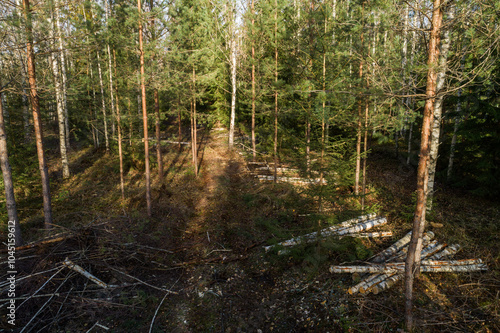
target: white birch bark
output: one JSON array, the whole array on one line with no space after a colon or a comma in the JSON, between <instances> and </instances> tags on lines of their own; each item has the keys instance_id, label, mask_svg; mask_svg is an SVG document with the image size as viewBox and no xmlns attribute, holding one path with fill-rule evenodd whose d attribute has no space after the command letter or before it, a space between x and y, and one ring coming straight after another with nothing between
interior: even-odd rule
<instances>
[{"instance_id":1,"label":"white birch bark","mask_svg":"<svg viewBox=\"0 0 500 333\"><path fill-rule=\"evenodd\" d=\"M63 178L69 178L70 175L68 158L67 154L66 137L64 103L64 97L62 79L59 66L59 51L57 55L53 54L55 43L55 33L54 14L52 11L51 16L48 20L49 24L49 37L51 45L54 48L50 54L50 58L54 82L56 96L57 114L59 133L59 145L61 158Z\"/></svg>"},{"instance_id":2,"label":"white birch bark","mask_svg":"<svg viewBox=\"0 0 500 333\"><path fill-rule=\"evenodd\" d=\"M62 85L64 114L65 124L64 122L65 131L65 135L66 145L67 149L70 149L70 140L69 117L67 101L67 85L66 62L66 57L65 52L66 48L64 46L63 37L60 20L59 0L55 0L55 8L56 28L58 33L59 47L59 60L60 58Z\"/></svg>"},{"instance_id":3,"label":"white birch bark","mask_svg":"<svg viewBox=\"0 0 500 333\"><path fill-rule=\"evenodd\" d=\"M426 209L429 213L432 209L435 180L435 175L438 156L438 150L440 142L440 129L442 117L442 110L444 98L444 92L442 91L444 87L446 77L448 53L450 44L450 27L444 31L441 43L438 73L437 71L436 89L437 95L434 104L434 113L430 146L430 156L428 168L428 178L427 201ZM448 21L453 20L454 16L453 10L448 10Z\"/></svg>"},{"instance_id":4,"label":"white birch bark","mask_svg":"<svg viewBox=\"0 0 500 333\"><path fill-rule=\"evenodd\" d=\"M229 148L233 148L234 140L235 122L236 112L235 114L236 102L236 69L237 63L236 58L237 50L236 33L234 29L235 22L232 22L233 26L231 39L231 83L232 87L231 100L231 112L230 119L229 142Z\"/></svg>"}]
</instances>

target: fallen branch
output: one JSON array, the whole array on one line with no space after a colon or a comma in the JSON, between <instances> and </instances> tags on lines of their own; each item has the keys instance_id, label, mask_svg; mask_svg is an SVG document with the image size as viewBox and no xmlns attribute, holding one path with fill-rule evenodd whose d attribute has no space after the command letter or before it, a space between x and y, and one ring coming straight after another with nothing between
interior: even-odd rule
<instances>
[{"instance_id":1,"label":"fallen branch","mask_svg":"<svg viewBox=\"0 0 500 333\"><path fill-rule=\"evenodd\" d=\"M63 263L66 267L67 267L79 273L95 283L103 288L107 289L110 286L105 283L90 273L85 270L80 266L74 263L70 260L67 257Z\"/></svg>"},{"instance_id":2,"label":"fallen branch","mask_svg":"<svg viewBox=\"0 0 500 333\"><path fill-rule=\"evenodd\" d=\"M20 246L16 247L16 251L19 251L36 247L42 245L44 245L61 241L65 240L69 238L74 237L74 234L70 233L61 233L48 238L46 238L36 241ZM7 252L7 248L5 248L0 250L0 253Z\"/></svg>"},{"instance_id":3,"label":"fallen branch","mask_svg":"<svg viewBox=\"0 0 500 333\"><path fill-rule=\"evenodd\" d=\"M112 267L108 267L111 269L119 273L132 279L137 281L142 284L152 288L158 290L172 294L177 294L177 292L175 292L162 288L152 285L135 277L121 271Z\"/></svg>"}]
</instances>

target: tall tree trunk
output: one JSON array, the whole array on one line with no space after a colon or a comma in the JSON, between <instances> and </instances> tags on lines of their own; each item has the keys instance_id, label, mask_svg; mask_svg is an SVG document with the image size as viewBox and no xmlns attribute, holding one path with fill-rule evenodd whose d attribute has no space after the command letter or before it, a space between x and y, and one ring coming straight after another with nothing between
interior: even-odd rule
<instances>
[{"instance_id":1,"label":"tall tree trunk","mask_svg":"<svg viewBox=\"0 0 500 333\"><path fill-rule=\"evenodd\" d=\"M192 133L192 138L193 158L193 162L195 171L195 175L197 178L198 174L198 157L197 152L198 154L197 139L197 130L196 107L196 75L195 68L193 65L192 74L193 97L193 111L192 124L193 128Z\"/></svg>"},{"instance_id":2,"label":"tall tree trunk","mask_svg":"<svg viewBox=\"0 0 500 333\"><path fill-rule=\"evenodd\" d=\"M442 111L444 99L444 93L442 92L445 82L447 68L448 52L450 44L450 28L447 28L443 33L441 44L439 59L439 64L436 82L436 91L437 95L435 99L430 148L429 169L428 174L429 174L427 198L427 214L432 210L436 168L438 157L438 152L440 140L440 129L442 117ZM447 11L447 14L449 21L454 19L453 9Z\"/></svg>"},{"instance_id":3,"label":"tall tree trunk","mask_svg":"<svg viewBox=\"0 0 500 333\"><path fill-rule=\"evenodd\" d=\"M65 46L64 48L63 36L61 28L60 18L59 1L57 0L55 2L55 10L56 26L58 35L59 43L59 56L61 67L62 91L63 100L64 116L65 124L64 122L65 132L66 147L69 151L71 149L70 144L70 139L69 118L67 98L67 84L66 63Z\"/></svg>"},{"instance_id":4,"label":"tall tree trunk","mask_svg":"<svg viewBox=\"0 0 500 333\"><path fill-rule=\"evenodd\" d=\"M59 59L60 55L58 51L58 54L51 53L50 58L54 82L56 96L57 114L59 134L59 144L61 159L63 178L69 178L70 175L68 158L67 154L65 122L64 101L64 92L62 79L59 65ZM49 20L49 36L51 45L55 47L55 38L54 11L52 11Z\"/></svg>"},{"instance_id":5,"label":"tall tree trunk","mask_svg":"<svg viewBox=\"0 0 500 333\"><path fill-rule=\"evenodd\" d=\"M237 45L236 38L235 23L233 18L232 26L230 39L231 38L230 45L231 43L231 84L232 88L231 97L231 112L230 119L229 140L229 148L232 149L234 144L234 138L236 110L236 61Z\"/></svg>"},{"instance_id":6,"label":"tall tree trunk","mask_svg":"<svg viewBox=\"0 0 500 333\"><path fill-rule=\"evenodd\" d=\"M26 22L27 52L27 66L30 91L30 97L33 115L33 121L34 125L38 159L42 185L45 227L48 231L52 226L52 219L51 200L49 178L44 152L43 141L43 132L41 124L39 102L36 83L35 59L33 47L32 22L31 17L29 0L23 0L23 9Z\"/></svg>"},{"instance_id":7,"label":"tall tree trunk","mask_svg":"<svg viewBox=\"0 0 500 333\"><path fill-rule=\"evenodd\" d=\"M15 237L14 239L16 247L23 244L20 227L20 223L18 218L12 178L12 174L8 154L7 137L5 128L2 103L1 103L3 94L0 91L0 165L3 177L3 182L5 191L6 205L10 228L14 223L14 233Z\"/></svg>"},{"instance_id":8,"label":"tall tree trunk","mask_svg":"<svg viewBox=\"0 0 500 333\"><path fill-rule=\"evenodd\" d=\"M154 90L155 118L155 124L156 144L156 148L158 168L158 174L160 182L163 180L163 172L164 174L163 167L163 160L161 150L161 145L160 118L159 97L158 90L156 87Z\"/></svg>"},{"instance_id":9,"label":"tall tree trunk","mask_svg":"<svg viewBox=\"0 0 500 333\"><path fill-rule=\"evenodd\" d=\"M360 179L361 161L361 152L362 130L362 97L360 92L358 104L358 109L357 130L356 153L356 159L355 182L355 195L359 195L359 183ZM362 82L363 72L363 63L364 62L360 61L359 68L359 76L360 82ZM363 42L363 36L360 41Z\"/></svg>"},{"instance_id":10,"label":"tall tree trunk","mask_svg":"<svg viewBox=\"0 0 500 333\"><path fill-rule=\"evenodd\" d=\"M252 72L251 76L252 86L252 123L251 127L252 135L252 141L253 161L256 161L256 149L255 126L255 115L256 101L255 78L255 42L254 37L255 21L254 4L255 0L251 0L252 18Z\"/></svg>"},{"instance_id":11,"label":"tall tree trunk","mask_svg":"<svg viewBox=\"0 0 500 333\"><path fill-rule=\"evenodd\" d=\"M277 0L275 0L275 80L276 86L274 96L275 94L275 101L274 124L274 156L273 154L274 160L274 183L278 182L277 181L277 174L278 160L277 156L278 134L278 90L277 86L278 78L278 45L277 41L278 33L277 35L278 25L277 17L278 9L278 5Z\"/></svg>"},{"instance_id":12,"label":"tall tree trunk","mask_svg":"<svg viewBox=\"0 0 500 333\"><path fill-rule=\"evenodd\" d=\"M413 328L413 289L414 277L418 274L419 270L422 246L422 237L425 226L425 219L428 181L428 167L430 151L430 144L431 126L433 119L433 111L436 92L436 66L438 61L440 33L442 18L442 0L433 0L432 22L428 52L428 68L427 77L426 98L424 110L420 151L420 157L417 175L417 201L413 225L412 235L408 250L405 266L405 319L406 327L410 332Z\"/></svg>"},{"instance_id":13,"label":"tall tree trunk","mask_svg":"<svg viewBox=\"0 0 500 333\"><path fill-rule=\"evenodd\" d=\"M108 61L109 79L110 102L111 112L113 121L112 122L112 138L114 138L115 127L114 126L114 119L116 116L116 112L114 98L113 76L112 63L111 57L112 57L109 44L107 44Z\"/></svg>"},{"instance_id":14,"label":"tall tree trunk","mask_svg":"<svg viewBox=\"0 0 500 333\"><path fill-rule=\"evenodd\" d=\"M118 83L116 86L116 114L115 112L117 124L118 138L118 150L119 154L120 174L120 185L122 200L125 200L124 181L124 172L123 161L122 138L121 117L119 105L118 88ZM117 77L116 55L115 50L113 50L114 68L115 77Z\"/></svg>"},{"instance_id":15,"label":"tall tree trunk","mask_svg":"<svg viewBox=\"0 0 500 333\"><path fill-rule=\"evenodd\" d=\"M160 139L161 141L160 124L160 118L159 97L158 90L155 86L154 91L155 118L155 128L156 144L156 148L158 168L158 174L160 182L164 181L163 180L163 160L161 152L161 144ZM152 39L156 41L155 22L154 16L150 23L152 34ZM151 13L153 11L154 1L150 0L149 3Z\"/></svg>"},{"instance_id":16,"label":"tall tree trunk","mask_svg":"<svg viewBox=\"0 0 500 333\"><path fill-rule=\"evenodd\" d=\"M146 104L146 94L145 79L144 62L143 39L143 30L141 13L142 11L141 4L141 0L138 0L139 24L139 39L140 61L140 73L142 105L143 128L144 132L145 163L146 197L147 209L147 213L150 218L152 214L151 201L150 169L149 160L149 148L148 125L148 118Z\"/></svg>"},{"instance_id":17,"label":"tall tree trunk","mask_svg":"<svg viewBox=\"0 0 500 333\"><path fill-rule=\"evenodd\" d=\"M102 107L104 130L105 142L106 152L109 152L110 148L109 147L109 142L108 131L107 122L106 105L104 93L104 88L101 69L99 51L97 51L97 60L99 79L101 95Z\"/></svg>"}]
</instances>

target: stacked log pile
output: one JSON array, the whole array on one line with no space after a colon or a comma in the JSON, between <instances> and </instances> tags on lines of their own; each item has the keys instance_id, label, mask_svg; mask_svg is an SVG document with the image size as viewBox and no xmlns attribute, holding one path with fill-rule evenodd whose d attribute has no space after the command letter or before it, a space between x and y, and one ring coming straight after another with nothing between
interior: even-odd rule
<instances>
[{"instance_id":1,"label":"stacked log pile","mask_svg":"<svg viewBox=\"0 0 500 333\"><path fill-rule=\"evenodd\" d=\"M276 182L281 183L290 183L296 185L300 185L304 186L313 184L317 184L326 185L327 181L323 178L316 177L314 178L305 178L299 176L299 170L291 168L283 167L278 167L276 170L278 174ZM258 162L248 162L248 168L253 175L261 182L270 182L274 181L274 163Z\"/></svg>"},{"instance_id":2,"label":"stacked log pile","mask_svg":"<svg viewBox=\"0 0 500 333\"><path fill-rule=\"evenodd\" d=\"M376 255L370 260L369 265L361 266L330 266L330 273L352 273L356 276L361 273L367 273L359 283L347 290L349 294L361 293L366 294L371 292L375 294L388 289L404 277L406 255L411 236L411 231L409 233L385 250ZM430 231L423 236L423 248L421 256L421 261L420 272L467 272L487 270L487 266L479 259L447 260L441 259L450 259L457 253L460 248L459 244L448 245L434 240L434 234Z\"/></svg>"},{"instance_id":3,"label":"stacked log pile","mask_svg":"<svg viewBox=\"0 0 500 333\"><path fill-rule=\"evenodd\" d=\"M369 214L367 215L361 216L341 223L337 225L326 228L319 231L300 236L281 242L277 244L264 247L265 251L267 252L276 246L290 247L300 244L312 243L319 239L334 236L343 237L347 236L364 238L371 237L388 237L392 236L392 232L370 232L368 233L362 232L387 223L387 219L384 217L377 217L376 214ZM281 251L277 254L282 254L286 252Z\"/></svg>"}]
</instances>

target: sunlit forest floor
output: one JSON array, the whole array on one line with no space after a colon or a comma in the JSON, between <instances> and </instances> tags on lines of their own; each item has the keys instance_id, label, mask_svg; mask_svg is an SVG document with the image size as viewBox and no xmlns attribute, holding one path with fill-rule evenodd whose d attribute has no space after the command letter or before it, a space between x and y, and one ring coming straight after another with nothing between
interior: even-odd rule
<instances>
[{"instance_id":1,"label":"sunlit forest floor","mask_svg":"<svg viewBox=\"0 0 500 333\"><path fill-rule=\"evenodd\" d=\"M227 152L227 131L203 130L199 133L201 169L198 177L194 175L189 146L164 145L165 179L160 183L153 163L152 201L153 217L146 218L142 150L140 141L125 158L125 201L120 197L118 156L89 148L73 150L71 154L71 179L62 181L58 164L53 162L50 169L54 215L54 232L66 235L65 240L20 251L17 255L18 277L18 295L30 295L39 289L37 296L17 303L17 326L29 324L24 332L105 332L101 325L113 332L196 332L390 332L403 328L403 285L400 281L391 289L376 295L348 295L346 290L354 284L350 275L334 275L328 272L329 265L354 262L359 263L388 246L411 229L416 174L396 160L391 147L375 146L369 158L367 207L387 217L395 237L377 240L345 238L301 246L282 257L275 252L265 253L261 247L324 227L329 223L362 215L355 200L349 206L333 207L326 218L306 214L314 213L318 202L303 189L287 184L259 183L249 171L245 155L239 151ZM500 205L438 184L434 212L428 217L429 227L440 240L449 244L458 243L463 247L455 258L480 258L490 267L488 272L462 273L425 273L417 283L415 304L419 330L426 332L500 332L500 234L499 229ZM33 241L44 237L41 199L36 185L19 187L16 194L25 241ZM106 283L115 286L106 290L97 286L86 278L61 265L67 257ZM2 314L3 330L11 329ZM50 160L57 161L55 148Z\"/></svg>"}]
</instances>

